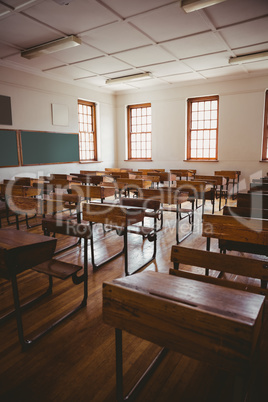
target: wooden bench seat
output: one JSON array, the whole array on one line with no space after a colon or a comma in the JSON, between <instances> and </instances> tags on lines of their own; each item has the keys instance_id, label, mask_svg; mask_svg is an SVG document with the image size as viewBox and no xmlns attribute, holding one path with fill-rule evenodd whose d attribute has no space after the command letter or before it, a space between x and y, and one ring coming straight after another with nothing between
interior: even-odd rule
<instances>
[{"instance_id":1,"label":"wooden bench seat","mask_svg":"<svg viewBox=\"0 0 268 402\"><path fill-rule=\"evenodd\" d=\"M53 259L50 260L45 262L34 267L33 269L38 272L58 278L62 280L65 280L70 277L74 275L83 268L80 266L64 262L59 260Z\"/></svg>"}]
</instances>

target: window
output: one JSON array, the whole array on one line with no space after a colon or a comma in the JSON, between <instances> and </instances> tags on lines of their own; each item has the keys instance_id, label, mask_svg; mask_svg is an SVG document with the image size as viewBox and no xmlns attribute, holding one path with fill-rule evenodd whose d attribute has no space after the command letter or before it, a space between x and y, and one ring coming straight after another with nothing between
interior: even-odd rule
<instances>
[{"instance_id":1,"label":"window","mask_svg":"<svg viewBox=\"0 0 268 402\"><path fill-rule=\"evenodd\" d=\"M219 100L219 96L210 96L208 97L188 99L187 128L187 160L217 160L218 156L218 120Z\"/></svg>"},{"instance_id":2,"label":"window","mask_svg":"<svg viewBox=\"0 0 268 402\"><path fill-rule=\"evenodd\" d=\"M128 159L140 159L151 160L152 156L152 143L151 120L151 104L143 104L137 105L128 106Z\"/></svg>"},{"instance_id":3,"label":"window","mask_svg":"<svg viewBox=\"0 0 268 402\"><path fill-rule=\"evenodd\" d=\"M96 107L94 103L80 100L78 100L78 111L79 133L79 145L80 161L86 161L97 160L97 152L96 129Z\"/></svg>"},{"instance_id":4,"label":"window","mask_svg":"<svg viewBox=\"0 0 268 402\"><path fill-rule=\"evenodd\" d=\"M264 120L264 124L263 141L263 145L262 160L268 160L268 91L266 91L265 99L265 103Z\"/></svg>"}]
</instances>

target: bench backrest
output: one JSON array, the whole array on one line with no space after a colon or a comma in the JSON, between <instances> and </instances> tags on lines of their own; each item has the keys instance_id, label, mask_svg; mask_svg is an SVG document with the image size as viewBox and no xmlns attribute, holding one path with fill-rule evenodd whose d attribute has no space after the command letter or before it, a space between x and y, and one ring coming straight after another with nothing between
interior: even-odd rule
<instances>
[{"instance_id":1,"label":"bench backrest","mask_svg":"<svg viewBox=\"0 0 268 402\"><path fill-rule=\"evenodd\" d=\"M211 270L215 270L241 276L260 279L264 285L268 280L268 261L263 259L256 259L230 255L195 249L178 246L172 246L171 256L171 260L174 264L175 269L170 270L171 274L201 281L253 292L268 295L268 289L246 283L236 282L230 280L203 275L200 275L192 272L184 271L178 269L180 264L188 266L199 267Z\"/></svg>"}]
</instances>

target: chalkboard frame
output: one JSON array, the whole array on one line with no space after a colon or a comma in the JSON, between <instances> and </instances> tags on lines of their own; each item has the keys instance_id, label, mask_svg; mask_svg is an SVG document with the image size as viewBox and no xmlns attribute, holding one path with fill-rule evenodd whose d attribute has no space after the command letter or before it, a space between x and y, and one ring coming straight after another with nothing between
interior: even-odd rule
<instances>
[{"instance_id":1,"label":"chalkboard frame","mask_svg":"<svg viewBox=\"0 0 268 402\"><path fill-rule=\"evenodd\" d=\"M0 168L11 167L16 167L21 165L20 152L20 147L19 134L17 130L13 129L0 129L0 146L4 153L0 153ZM9 158L10 162L10 163L2 163L3 157L5 158Z\"/></svg>"},{"instance_id":2,"label":"chalkboard frame","mask_svg":"<svg viewBox=\"0 0 268 402\"><path fill-rule=\"evenodd\" d=\"M21 156L22 166L29 166L53 164L78 163L80 162L79 157L79 133L67 133L44 131L40 131L20 130L21 142ZM66 140L68 142L68 146L71 146L75 149L66 149ZM65 149L61 147L65 144ZM40 152L42 153L40 158Z\"/></svg>"}]
</instances>

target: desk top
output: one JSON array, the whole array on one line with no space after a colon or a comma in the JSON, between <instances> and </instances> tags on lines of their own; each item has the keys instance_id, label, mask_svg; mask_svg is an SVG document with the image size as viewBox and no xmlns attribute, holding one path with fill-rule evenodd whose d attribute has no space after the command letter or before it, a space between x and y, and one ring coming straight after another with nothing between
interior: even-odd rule
<instances>
[{"instance_id":1,"label":"desk top","mask_svg":"<svg viewBox=\"0 0 268 402\"><path fill-rule=\"evenodd\" d=\"M55 251L57 239L45 236L12 229L0 229L0 276L9 279L12 273L18 273L23 271L23 270L31 268L47 260L51 259Z\"/></svg>"},{"instance_id":2,"label":"desk top","mask_svg":"<svg viewBox=\"0 0 268 402\"><path fill-rule=\"evenodd\" d=\"M148 271L131 276L114 280L103 285L103 321L117 328L125 330L144 339L179 352L194 358L217 364L221 367L242 368L251 359L260 331L264 303L265 297L259 295L179 277L173 277L163 273Z\"/></svg>"}]
</instances>

